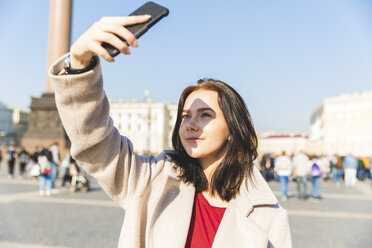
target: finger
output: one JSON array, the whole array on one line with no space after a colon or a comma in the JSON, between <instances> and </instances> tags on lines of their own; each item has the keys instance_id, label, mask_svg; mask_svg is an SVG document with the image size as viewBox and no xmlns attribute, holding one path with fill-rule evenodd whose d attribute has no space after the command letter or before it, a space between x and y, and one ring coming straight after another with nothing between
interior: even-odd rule
<instances>
[{"instance_id":1,"label":"finger","mask_svg":"<svg viewBox=\"0 0 372 248\"><path fill-rule=\"evenodd\" d=\"M89 48L92 51L97 55L101 57L107 61L109 62L113 62L115 61L113 57L111 57L107 50L102 47L100 43L96 42L92 43L90 43Z\"/></svg>"},{"instance_id":2,"label":"finger","mask_svg":"<svg viewBox=\"0 0 372 248\"><path fill-rule=\"evenodd\" d=\"M106 23L109 24L118 24L122 26L126 26L135 24L139 23L143 23L148 21L151 17L150 15L138 15L136 16L130 16L120 17L122 16L116 17L105 17L101 18L100 22Z\"/></svg>"},{"instance_id":3,"label":"finger","mask_svg":"<svg viewBox=\"0 0 372 248\"><path fill-rule=\"evenodd\" d=\"M106 24L102 24L102 26L101 27L104 32L107 32L112 33L119 36L125 40L126 40L128 44L129 44L133 47L138 47L138 42L135 36L128 30L122 26L120 25Z\"/></svg>"},{"instance_id":4,"label":"finger","mask_svg":"<svg viewBox=\"0 0 372 248\"><path fill-rule=\"evenodd\" d=\"M100 33L95 39L97 41L102 43L103 42L107 43L118 49L121 52L128 55L130 54L130 51L128 47L125 42L121 40L115 35L111 33L103 32L104 33Z\"/></svg>"}]
</instances>

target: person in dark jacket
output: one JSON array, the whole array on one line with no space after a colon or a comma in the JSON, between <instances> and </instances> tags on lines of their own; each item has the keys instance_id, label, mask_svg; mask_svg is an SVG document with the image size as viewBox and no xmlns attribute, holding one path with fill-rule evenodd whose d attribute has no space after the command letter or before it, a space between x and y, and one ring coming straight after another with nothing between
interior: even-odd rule
<instances>
[{"instance_id":1,"label":"person in dark jacket","mask_svg":"<svg viewBox=\"0 0 372 248\"><path fill-rule=\"evenodd\" d=\"M24 176L26 164L29 158L29 154L28 153L23 146L22 148L21 146L21 150L18 154L19 168L20 171L19 172L20 176Z\"/></svg>"},{"instance_id":2,"label":"person in dark jacket","mask_svg":"<svg viewBox=\"0 0 372 248\"><path fill-rule=\"evenodd\" d=\"M13 142L9 147L6 153L7 153L8 170L9 178L14 178L14 167L16 159L17 153L16 155L15 145Z\"/></svg>"}]
</instances>

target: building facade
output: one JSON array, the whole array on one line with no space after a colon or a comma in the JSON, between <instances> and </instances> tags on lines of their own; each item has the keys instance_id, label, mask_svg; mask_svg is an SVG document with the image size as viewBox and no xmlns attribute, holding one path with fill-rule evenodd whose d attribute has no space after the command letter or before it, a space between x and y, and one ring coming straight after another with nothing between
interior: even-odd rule
<instances>
[{"instance_id":1,"label":"building facade","mask_svg":"<svg viewBox=\"0 0 372 248\"><path fill-rule=\"evenodd\" d=\"M0 102L0 146L9 146L13 141L14 143L14 134L13 115L13 110L7 107L4 103Z\"/></svg>"},{"instance_id":2,"label":"building facade","mask_svg":"<svg viewBox=\"0 0 372 248\"><path fill-rule=\"evenodd\" d=\"M271 154L278 155L285 151L287 155L294 154L300 151L306 151L307 148L308 138L306 134L301 132L285 132L267 131L265 132L261 132L257 134L258 138L258 152L260 156L267 154Z\"/></svg>"},{"instance_id":3,"label":"building facade","mask_svg":"<svg viewBox=\"0 0 372 248\"><path fill-rule=\"evenodd\" d=\"M360 94L357 93L344 95L324 99L323 103L315 111L311 118L311 124L309 132L309 140L308 149L310 153L330 155L334 154L342 155L352 154L358 156L372 156L372 91L368 91Z\"/></svg>"},{"instance_id":4,"label":"building facade","mask_svg":"<svg viewBox=\"0 0 372 248\"><path fill-rule=\"evenodd\" d=\"M14 136L14 141L17 146L20 146L21 144L22 139L27 130L28 127L29 113L18 108L13 108L13 116Z\"/></svg>"},{"instance_id":5,"label":"building facade","mask_svg":"<svg viewBox=\"0 0 372 248\"><path fill-rule=\"evenodd\" d=\"M177 107L175 104L163 103L153 103L150 98L144 102L130 101L116 101L118 102L110 101L110 115L113 120L115 126L121 134L126 136L131 140L134 145L135 152L142 154L160 154L163 150L172 148L171 139L172 132L175 124Z\"/></svg>"},{"instance_id":6,"label":"building facade","mask_svg":"<svg viewBox=\"0 0 372 248\"><path fill-rule=\"evenodd\" d=\"M4 104L0 102L0 146L8 146L12 143L15 143L16 146L20 146L22 137L27 130L28 124L28 119L29 113L18 108L9 108Z\"/></svg>"}]
</instances>

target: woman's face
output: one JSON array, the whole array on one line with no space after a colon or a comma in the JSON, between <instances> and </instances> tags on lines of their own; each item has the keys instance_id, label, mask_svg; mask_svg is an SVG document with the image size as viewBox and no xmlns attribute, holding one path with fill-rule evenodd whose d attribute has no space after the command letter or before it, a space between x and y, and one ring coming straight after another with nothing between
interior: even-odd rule
<instances>
[{"instance_id":1,"label":"woman's face","mask_svg":"<svg viewBox=\"0 0 372 248\"><path fill-rule=\"evenodd\" d=\"M218 103L218 93L210 90L198 90L191 93L186 100L183 108L181 124L179 130L179 135L183 146L185 150L190 157L198 159L202 163L212 163L225 155L227 144L227 140L229 136L229 129L221 109Z\"/></svg>"}]
</instances>

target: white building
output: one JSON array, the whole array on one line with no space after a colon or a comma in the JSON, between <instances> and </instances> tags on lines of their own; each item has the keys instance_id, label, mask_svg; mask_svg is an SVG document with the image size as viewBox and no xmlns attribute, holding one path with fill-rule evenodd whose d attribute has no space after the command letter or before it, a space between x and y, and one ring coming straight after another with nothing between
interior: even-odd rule
<instances>
[{"instance_id":1,"label":"white building","mask_svg":"<svg viewBox=\"0 0 372 248\"><path fill-rule=\"evenodd\" d=\"M346 155L350 153L359 156L372 156L372 91L368 91L360 94L357 93L328 98L324 99L323 103L319 106L312 116L309 137L309 151L316 154L331 154Z\"/></svg>"},{"instance_id":2,"label":"white building","mask_svg":"<svg viewBox=\"0 0 372 248\"><path fill-rule=\"evenodd\" d=\"M9 146L14 140L14 134L13 115L13 110L7 107L4 103L0 102L0 145Z\"/></svg>"},{"instance_id":3,"label":"white building","mask_svg":"<svg viewBox=\"0 0 372 248\"><path fill-rule=\"evenodd\" d=\"M290 131L292 132L285 132L267 131L263 132L257 134L258 138L258 153L261 155L269 153L279 155L284 151L288 154L295 154L301 150L306 151L308 139L306 133Z\"/></svg>"},{"instance_id":4,"label":"white building","mask_svg":"<svg viewBox=\"0 0 372 248\"><path fill-rule=\"evenodd\" d=\"M167 104L167 107L169 115L169 121L168 119L169 126L168 141L169 147L172 148L172 135L175 123L176 123L177 116L177 112L178 106L177 104Z\"/></svg>"},{"instance_id":5,"label":"white building","mask_svg":"<svg viewBox=\"0 0 372 248\"><path fill-rule=\"evenodd\" d=\"M149 99L145 102L136 102L135 100L131 102L125 102L121 101L115 102L110 101L110 115L113 120L115 126L119 131L122 134L128 137L134 145L135 151L140 154L158 154L165 149L172 149L171 137L176 118L177 105L165 103L154 103Z\"/></svg>"}]
</instances>

